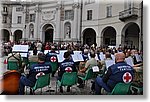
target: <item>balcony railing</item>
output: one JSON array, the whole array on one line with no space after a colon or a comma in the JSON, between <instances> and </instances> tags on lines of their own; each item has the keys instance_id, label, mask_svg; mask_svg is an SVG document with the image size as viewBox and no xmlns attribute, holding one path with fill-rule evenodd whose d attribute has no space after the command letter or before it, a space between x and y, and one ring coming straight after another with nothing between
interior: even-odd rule
<instances>
[{"instance_id":1,"label":"balcony railing","mask_svg":"<svg viewBox=\"0 0 150 102\"><path fill-rule=\"evenodd\" d=\"M8 12L6 11L1 11L1 14L4 15L8 15Z\"/></svg>"},{"instance_id":2,"label":"balcony railing","mask_svg":"<svg viewBox=\"0 0 150 102\"><path fill-rule=\"evenodd\" d=\"M136 8L132 8L119 12L119 18L121 21L125 21L127 19L134 18L135 20L138 16L138 9Z\"/></svg>"}]
</instances>

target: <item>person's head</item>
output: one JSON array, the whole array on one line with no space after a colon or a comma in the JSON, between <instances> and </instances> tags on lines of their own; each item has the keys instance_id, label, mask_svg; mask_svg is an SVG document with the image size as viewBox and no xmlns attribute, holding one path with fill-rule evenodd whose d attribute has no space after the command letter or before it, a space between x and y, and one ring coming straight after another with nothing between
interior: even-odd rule
<instances>
[{"instance_id":1,"label":"person's head","mask_svg":"<svg viewBox=\"0 0 150 102\"><path fill-rule=\"evenodd\" d=\"M45 54L41 53L38 53L38 62L44 62L45 60Z\"/></svg>"},{"instance_id":2,"label":"person's head","mask_svg":"<svg viewBox=\"0 0 150 102\"><path fill-rule=\"evenodd\" d=\"M70 59L70 51L69 53L68 51L64 53L64 58L66 59Z\"/></svg>"},{"instance_id":3,"label":"person's head","mask_svg":"<svg viewBox=\"0 0 150 102\"><path fill-rule=\"evenodd\" d=\"M131 52L130 51L126 51L128 52L125 52L125 57L127 57L131 56Z\"/></svg>"},{"instance_id":4,"label":"person's head","mask_svg":"<svg viewBox=\"0 0 150 102\"><path fill-rule=\"evenodd\" d=\"M88 49L84 49L84 54L88 54Z\"/></svg>"},{"instance_id":5,"label":"person's head","mask_svg":"<svg viewBox=\"0 0 150 102\"><path fill-rule=\"evenodd\" d=\"M105 53L105 58L108 59L106 58L111 58L111 54L108 52Z\"/></svg>"},{"instance_id":6,"label":"person's head","mask_svg":"<svg viewBox=\"0 0 150 102\"><path fill-rule=\"evenodd\" d=\"M115 58L116 62L121 62L125 60L125 54L121 52L115 54Z\"/></svg>"},{"instance_id":7,"label":"person's head","mask_svg":"<svg viewBox=\"0 0 150 102\"><path fill-rule=\"evenodd\" d=\"M51 46L51 50L55 50L55 46Z\"/></svg>"},{"instance_id":8,"label":"person's head","mask_svg":"<svg viewBox=\"0 0 150 102\"><path fill-rule=\"evenodd\" d=\"M90 52L90 54L91 58L95 58L95 53L94 52Z\"/></svg>"}]
</instances>

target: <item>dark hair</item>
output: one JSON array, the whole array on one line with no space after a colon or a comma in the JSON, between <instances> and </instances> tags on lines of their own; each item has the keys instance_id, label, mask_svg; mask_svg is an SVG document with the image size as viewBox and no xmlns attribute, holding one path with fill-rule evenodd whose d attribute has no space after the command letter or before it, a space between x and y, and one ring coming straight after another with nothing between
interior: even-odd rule
<instances>
[{"instance_id":1,"label":"dark hair","mask_svg":"<svg viewBox=\"0 0 150 102\"><path fill-rule=\"evenodd\" d=\"M70 56L70 52L65 52L64 54L64 58L68 58Z\"/></svg>"},{"instance_id":2,"label":"dark hair","mask_svg":"<svg viewBox=\"0 0 150 102\"><path fill-rule=\"evenodd\" d=\"M94 52L90 52L90 54L91 58L95 58L95 53Z\"/></svg>"},{"instance_id":3,"label":"dark hair","mask_svg":"<svg viewBox=\"0 0 150 102\"><path fill-rule=\"evenodd\" d=\"M41 61L45 61L45 54L41 53L38 54L38 59Z\"/></svg>"},{"instance_id":4,"label":"dark hair","mask_svg":"<svg viewBox=\"0 0 150 102\"><path fill-rule=\"evenodd\" d=\"M105 55L106 58L112 58L110 53L108 52L106 52Z\"/></svg>"}]
</instances>

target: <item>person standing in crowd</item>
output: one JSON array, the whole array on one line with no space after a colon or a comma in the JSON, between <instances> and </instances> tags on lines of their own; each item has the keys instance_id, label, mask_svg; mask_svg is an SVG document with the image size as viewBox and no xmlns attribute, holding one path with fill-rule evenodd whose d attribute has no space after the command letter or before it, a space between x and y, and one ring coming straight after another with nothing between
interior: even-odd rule
<instances>
[{"instance_id":1,"label":"person standing in crowd","mask_svg":"<svg viewBox=\"0 0 150 102\"><path fill-rule=\"evenodd\" d=\"M36 47L37 47L37 51L41 51L42 49L42 43L39 41L38 40Z\"/></svg>"},{"instance_id":2,"label":"person standing in crowd","mask_svg":"<svg viewBox=\"0 0 150 102\"><path fill-rule=\"evenodd\" d=\"M103 77L98 76L95 81L95 94L101 94L101 88L104 88L107 92L111 92L117 83L121 83L119 82L125 83L129 83L133 81L134 70L132 66L129 65L124 62L125 58L125 54L121 52L117 53L115 56L116 64L113 65L109 67L106 73ZM125 78L128 76L128 79Z\"/></svg>"},{"instance_id":3,"label":"person standing in crowd","mask_svg":"<svg viewBox=\"0 0 150 102\"><path fill-rule=\"evenodd\" d=\"M131 50L131 56L133 59L134 67L139 67L143 65L142 60L142 58L139 54L137 50Z\"/></svg>"},{"instance_id":4,"label":"person standing in crowd","mask_svg":"<svg viewBox=\"0 0 150 102\"><path fill-rule=\"evenodd\" d=\"M82 55L82 56L84 60L85 61L89 60L88 55L89 52L88 49L84 49L84 51Z\"/></svg>"},{"instance_id":5,"label":"person standing in crowd","mask_svg":"<svg viewBox=\"0 0 150 102\"><path fill-rule=\"evenodd\" d=\"M46 42L45 49L46 50L50 50L50 46L48 42Z\"/></svg>"},{"instance_id":6,"label":"person standing in crowd","mask_svg":"<svg viewBox=\"0 0 150 102\"><path fill-rule=\"evenodd\" d=\"M33 55L37 55L37 48L38 47L34 46L33 51Z\"/></svg>"},{"instance_id":7,"label":"person standing in crowd","mask_svg":"<svg viewBox=\"0 0 150 102\"><path fill-rule=\"evenodd\" d=\"M69 71L73 72L77 72L77 70L74 62L71 58L70 52L65 52L64 54L64 58L65 58L63 62L61 62L60 67L58 70L58 80L62 81L61 80L61 79L64 73L67 72L71 72ZM63 93L63 88L64 87L60 86L60 92ZM67 92L70 92L70 87L72 86L68 86L67 88Z\"/></svg>"},{"instance_id":8,"label":"person standing in crowd","mask_svg":"<svg viewBox=\"0 0 150 102\"><path fill-rule=\"evenodd\" d=\"M51 73L52 72L52 68L51 68L50 64L45 63L45 55L43 53L39 53L38 56L38 64L36 64L32 65L30 69L28 74L25 76L21 76L19 83L19 94L22 95L24 94L24 90L25 86L33 87L35 84L37 79L36 78L37 74L41 73L46 74Z\"/></svg>"}]
</instances>

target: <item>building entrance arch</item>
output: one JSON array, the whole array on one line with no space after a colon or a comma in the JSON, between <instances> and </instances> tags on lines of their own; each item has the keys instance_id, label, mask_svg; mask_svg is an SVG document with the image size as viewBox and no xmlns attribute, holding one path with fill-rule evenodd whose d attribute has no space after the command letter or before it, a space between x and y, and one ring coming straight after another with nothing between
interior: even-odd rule
<instances>
[{"instance_id":1,"label":"building entrance arch","mask_svg":"<svg viewBox=\"0 0 150 102\"><path fill-rule=\"evenodd\" d=\"M43 38L44 42L53 42L53 37L54 29L52 25L50 24L46 24L45 26L44 24L43 30L43 34L44 32L43 36L44 40Z\"/></svg>"},{"instance_id":2,"label":"building entrance arch","mask_svg":"<svg viewBox=\"0 0 150 102\"><path fill-rule=\"evenodd\" d=\"M109 27L104 28L102 32L102 45L107 46L116 46L116 31L113 27L109 26Z\"/></svg>"},{"instance_id":3,"label":"building entrance arch","mask_svg":"<svg viewBox=\"0 0 150 102\"><path fill-rule=\"evenodd\" d=\"M96 44L96 34L95 30L91 28L88 28L84 30L83 33L83 44L86 44L90 46L93 44Z\"/></svg>"},{"instance_id":4,"label":"building entrance arch","mask_svg":"<svg viewBox=\"0 0 150 102\"><path fill-rule=\"evenodd\" d=\"M139 27L136 23L132 22L127 24L126 24L123 29L122 32L122 36L123 34L122 40L124 44L124 46L127 46L129 48L139 48L139 43L140 37L139 39L140 35L139 37L140 29Z\"/></svg>"},{"instance_id":5,"label":"building entrance arch","mask_svg":"<svg viewBox=\"0 0 150 102\"><path fill-rule=\"evenodd\" d=\"M2 29L1 32L2 36L1 34L2 38L2 39L4 42L8 42L10 38L10 34L8 30L6 29Z\"/></svg>"}]
</instances>

